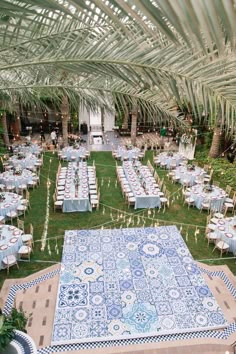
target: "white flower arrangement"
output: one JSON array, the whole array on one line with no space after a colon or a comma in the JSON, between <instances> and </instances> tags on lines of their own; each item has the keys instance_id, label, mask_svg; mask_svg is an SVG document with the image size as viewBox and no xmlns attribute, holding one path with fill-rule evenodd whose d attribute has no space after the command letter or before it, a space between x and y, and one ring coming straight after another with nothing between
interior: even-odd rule
<instances>
[{"instance_id":1,"label":"white flower arrangement","mask_svg":"<svg viewBox=\"0 0 236 354\"><path fill-rule=\"evenodd\" d=\"M185 145L192 144L193 140L193 135L189 135L189 137L187 134L183 134L181 137L181 143Z\"/></svg>"}]
</instances>

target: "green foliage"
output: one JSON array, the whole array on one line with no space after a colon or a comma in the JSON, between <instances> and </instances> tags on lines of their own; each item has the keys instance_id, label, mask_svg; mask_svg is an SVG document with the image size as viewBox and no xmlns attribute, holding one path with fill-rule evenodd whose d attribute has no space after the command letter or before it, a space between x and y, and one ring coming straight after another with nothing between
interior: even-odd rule
<instances>
[{"instance_id":1,"label":"green foliage","mask_svg":"<svg viewBox=\"0 0 236 354\"><path fill-rule=\"evenodd\" d=\"M25 312L21 309L17 310L16 308L13 308L11 313L9 314L11 315L3 315L5 314L0 315L0 352L7 347L7 346L13 338L14 336L14 330L19 330L25 332L26 332L26 326L28 319L25 314Z\"/></svg>"}]
</instances>

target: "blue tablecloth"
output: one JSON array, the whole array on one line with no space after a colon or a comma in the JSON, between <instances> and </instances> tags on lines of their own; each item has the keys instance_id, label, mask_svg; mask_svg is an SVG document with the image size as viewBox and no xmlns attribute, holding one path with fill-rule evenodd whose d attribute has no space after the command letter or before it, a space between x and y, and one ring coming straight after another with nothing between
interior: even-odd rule
<instances>
[{"instance_id":1,"label":"blue tablecloth","mask_svg":"<svg viewBox=\"0 0 236 354\"><path fill-rule=\"evenodd\" d=\"M143 166L140 162L136 162L135 167L130 161L123 163L124 172L129 184L132 191L136 200L134 209L143 208L151 208L160 207L160 198L158 194L158 189L153 186L154 182L153 176L151 174L150 170L148 170L147 166ZM145 190L143 189L145 185Z\"/></svg>"},{"instance_id":2,"label":"blue tablecloth","mask_svg":"<svg viewBox=\"0 0 236 354\"><path fill-rule=\"evenodd\" d=\"M26 184L26 185L30 182L31 182L33 177L32 172L26 169L24 169L21 174L22 175L13 175L13 172L11 171L7 171L1 174L0 175L0 183L5 185L6 186L12 185L16 187L17 188L22 184Z\"/></svg>"},{"instance_id":3,"label":"blue tablecloth","mask_svg":"<svg viewBox=\"0 0 236 354\"><path fill-rule=\"evenodd\" d=\"M221 219L219 220L214 231L220 239L227 243L231 249L229 250L235 254L236 254L236 217L232 217L234 218L229 218ZM235 229L234 227L235 225Z\"/></svg>"},{"instance_id":4,"label":"blue tablecloth","mask_svg":"<svg viewBox=\"0 0 236 354\"><path fill-rule=\"evenodd\" d=\"M87 162L80 162L78 167L76 163L70 163L67 170L66 178L65 191L63 205L63 212L67 212L90 211L92 210L89 198L88 174L87 169ZM75 184L76 172L77 167L78 169L79 181L79 185Z\"/></svg>"},{"instance_id":5,"label":"blue tablecloth","mask_svg":"<svg viewBox=\"0 0 236 354\"><path fill-rule=\"evenodd\" d=\"M168 156L168 152L162 152L164 153L160 153L157 157L157 161L164 162L166 163L167 170L168 169L170 168L170 164L175 162L177 167L183 160L185 160L184 156L178 153L173 153L173 156Z\"/></svg>"},{"instance_id":6,"label":"blue tablecloth","mask_svg":"<svg viewBox=\"0 0 236 354\"><path fill-rule=\"evenodd\" d=\"M62 155L67 157L67 161L71 161L71 158L74 157L75 159L75 161L79 161L81 156L85 155L86 151L87 150L83 147L79 147L81 148L76 149L72 147L67 147L62 149Z\"/></svg>"},{"instance_id":7,"label":"blue tablecloth","mask_svg":"<svg viewBox=\"0 0 236 354\"><path fill-rule=\"evenodd\" d=\"M201 176L203 176L207 173L201 168L196 166L194 170L189 170L187 166L178 166L175 171L175 175L180 178L179 179L180 183L183 184L187 183L192 186L195 184L196 177L197 178Z\"/></svg>"},{"instance_id":8,"label":"blue tablecloth","mask_svg":"<svg viewBox=\"0 0 236 354\"><path fill-rule=\"evenodd\" d=\"M13 226L7 225L0 225L0 269L2 269L3 268L2 261L4 257L14 254L18 254L17 253L19 249L22 245L23 244L21 236L22 235L22 231L17 228Z\"/></svg>"},{"instance_id":9,"label":"blue tablecloth","mask_svg":"<svg viewBox=\"0 0 236 354\"><path fill-rule=\"evenodd\" d=\"M205 186L201 184L202 185L196 185L191 188L190 193L190 197L194 199L195 203L195 205L199 210L201 207L202 202L206 202L210 201L211 205L211 210L220 212L222 210L223 204L226 198L226 194L224 190L216 186L212 186L213 190L210 192L204 191Z\"/></svg>"}]
</instances>

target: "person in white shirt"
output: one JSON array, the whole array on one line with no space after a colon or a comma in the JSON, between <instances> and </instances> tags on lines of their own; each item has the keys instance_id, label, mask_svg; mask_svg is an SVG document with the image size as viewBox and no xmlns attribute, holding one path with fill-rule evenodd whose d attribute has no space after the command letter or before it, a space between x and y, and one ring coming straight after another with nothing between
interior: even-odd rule
<instances>
[{"instance_id":1,"label":"person in white shirt","mask_svg":"<svg viewBox=\"0 0 236 354\"><path fill-rule=\"evenodd\" d=\"M55 147L56 145L56 141L57 135L56 137L56 132L53 130L51 133L51 137L52 143Z\"/></svg>"}]
</instances>

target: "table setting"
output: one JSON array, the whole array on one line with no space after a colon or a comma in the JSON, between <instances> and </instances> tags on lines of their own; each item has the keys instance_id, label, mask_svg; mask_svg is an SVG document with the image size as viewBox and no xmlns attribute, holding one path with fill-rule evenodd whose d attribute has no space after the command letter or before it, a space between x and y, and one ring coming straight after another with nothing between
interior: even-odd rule
<instances>
[{"instance_id":1,"label":"table setting","mask_svg":"<svg viewBox=\"0 0 236 354\"><path fill-rule=\"evenodd\" d=\"M26 155L27 154L33 154L37 156L41 154L42 150L42 147L37 144L31 143L29 144L23 144L17 145L13 147L14 154L22 153Z\"/></svg>"},{"instance_id":2,"label":"table setting","mask_svg":"<svg viewBox=\"0 0 236 354\"><path fill-rule=\"evenodd\" d=\"M5 257L13 254L17 254L19 248L23 245L22 238L23 231L14 226L6 225L0 225L0 269L3 269L2 262L2 261Z\"/></svg>"},{"instance_id":3,"label":"table setting","mask_svg":"<svg viewBox=\"0 0 236 354\"><path fill-rule=\"evenodd\" d=\"M201 209L201 206L203 202L210 202L211 207L210 208L211 210L220 212L222 210L223 206L224 203L227 196L226 192L224 190L217 186L211 185L198 184L190 188L190 197L195 200L194 201L195 205L198 209Z\"/></svg>"},{"instance_id":4,"label":"table setting","mask_svg":"<svg viewBox=\"0 0 236 354\"><path fill-rule=\"evenodd\" d=\"M130 160L130 161L134 159L138 159L138 155L140 154L140 149L136 147L130 147L128 150L127 148L123 146L119 146L115 152L116 158L122 160L120 161L126 160Z\"/></svg>"},{"instance_id":5,"label":"table setting","mask_svg":"<svg viewBox=\"0 0 236 354\"><path fill-rule=\"evenodd\" d=\"M35 164L39 163L38 157L31 153L27 154L25 154L19 153L18 155L14 155L8 159L9 163L9 164L13 166L14 167L19 167L22 169L33 169L35 165Z\"/></svg>"},{"instance_id":6,"label":"table setting","mask_svg":"<svg viewBox=\"0 0 236 354\"><path fill-rule=\"evenodd\" d=\"M0 195L0 216L4 216L5 217L8 212L12 211L17 212L17 207L21 205L21 202L22 196L19 195L15 193L7 192L2 192Z\"/></svg>"},{"instance_id":7,"label":"table setting","mask_svg":"<svg viewBox=\"0 0 236 354\"><path fill-rule=\"evenodd\" d=\"M220 239L228 244L230 252L231 252L235 254L236 252L236 216L234 217L229 217L221 219L218 219L214 229L214 231L218 237Z\"/></svg>"},{"instance_id":8,"label":"table setting","mask_svg":"<svg viewBox=\"0 0 236 354\"><path fill-rule=\"evenodd\" d=\"M66 147L62 149L62 156L65 156L68 162L69 161L79 161L81 156L84 156L86 153L86 149L84 147L80 147L76 145L76 146L73 147L73 146Z\"/></svg>"},{"instance_id":9,"label":"table setting","mask_svg":"<svg viewBox=\"0 0 236 354\"><path fill-rule=\"evenodd\" d=\"M175 165L175 167L179 166L182 162L186 160L184 156L181 154L177 152L178 153L170 152L161 152L155 159L154 157L154 162L159 164L164 163L166 164L166 168L169 169L173 166Z\"/></svg>"},{"instance_id":10,"label":"table setting","mask_svg":"<svg viewBox=\"0 0 236 354\"><path fill-rule=\"evenodd\" d=\"M184 166L178 166L175 170L174 172L176 177L179 179L179 183L190 186L193 186L199 178L204 176L206 173L204 170L204 169L194 165L186 165Z\"/></svg>"},{"instance_id":11,"label":"table setting","mask_svg":"<svg viewBox=\"0 0 236 354\"><path fill-rule=\"evenodd\" d=\"M69 163L66 174L65 183L65 188L63 206L63 212L91 211L91 205L89 199L89 192L88 177L87 162L80 162L78 163Z\"/></svg>"},{"instance_id":12,"label":"table setting","mask_svg":"<svg viewBox=\"0 0 236 354\"><path fill-rule=\"evenodd\" d=\"M0 184L2 184L6 186L13 186L17 189L20 185L26 184L26 185L33 180L33 174L30 170L26 169L16 168L13 170L6 171L0 174Z\"/></svg>"},{"instance_id":13,"label":"table setting","mask_svg":"<svg viewBox=\"0 0 236 354\"><path fill-rule=\"evenodd\" d=\"M151 208L160 207L159 189L155 186L156 182L147 166L142 165L138 160L135 164L129 161L124 161L123 164L124 173L127 180L136 200L135 205L135 209L142 208Z\"/></svg>"}]
</instances>

